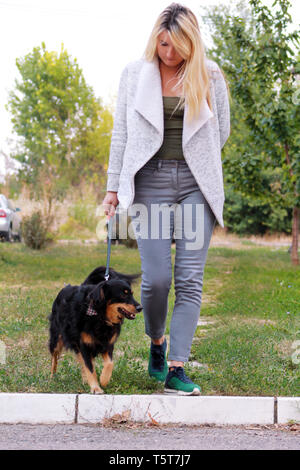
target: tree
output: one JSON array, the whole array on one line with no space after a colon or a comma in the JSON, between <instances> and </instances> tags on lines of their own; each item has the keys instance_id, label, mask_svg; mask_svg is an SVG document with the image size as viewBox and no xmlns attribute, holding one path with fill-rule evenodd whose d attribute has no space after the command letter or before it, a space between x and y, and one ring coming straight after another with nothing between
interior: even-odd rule
<instances>
[{"instance_id":1,"label":"tree","mask_svg":"<svg viewBox=\"0 0 300 470\"><path fill-rule=\"evenodd\" d=\"M228 181L243 194L259 197L264 201L275 198L288 209L292 209L292 243L291 258L293 264L299 264L298 249L300 195L300 110L294 99L297 88L297 79L300 73L300 61L292 47L298 45L300 40L300 30L287 33L286 29L291 20L288 10L291 3L287 0L275 0L272 7L279 6L278 10L271 11L258 0L249 0L252 10L247 9L244 2L240 2L238 6L242 14L234 15L225 7L216 7L207 14L203 21L210 24L215 47L210 52L211 56L220 63L229 82L239 116L239 125L247 129L247 134L235 140L235 147L231 146L223 162ZM271 170L274 179L266 186L264 175Z\"/></svg>"},{"instance_id":2,"label":"tree","mask_svg":"<svg viewBox=\"0 0 300 470\"><path fill-rule=\"evenodd\" d=\"M78 185L81 179L94 180L96 168L98 186L106 160L106 151L109 145L112 122L112 117L110 111L102 106L101 100L96 98L91 87L87 85L82 72L78 65L76 57L73 61L62 45L60 53L48 52L44 42L41 47L36 47L24 57L16 60L16 64L22 79L15 81L15 89L10 92L7 109L11 112L14 131L20 138L18 149L11 155L23 164L23 168L20 172L24 180L31 185L34 195L45 198L48 202L47 212L50 218L53 200L64 196L70 185Z\"/></svg>"}]
</instances>

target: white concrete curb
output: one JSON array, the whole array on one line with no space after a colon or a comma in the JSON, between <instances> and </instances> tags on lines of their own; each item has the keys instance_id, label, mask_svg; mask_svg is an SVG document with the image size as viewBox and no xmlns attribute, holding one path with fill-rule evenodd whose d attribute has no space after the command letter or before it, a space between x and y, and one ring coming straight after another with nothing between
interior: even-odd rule
<instances>
[{"instance_id":1,"label":"white concrete curb","mask_svg":"<svg viewBox=\"0 0 300 470\"><path fill-rule=\"evenodd\" d=\"M75 419L76 395L74 394L61 394L7 393L0 393L0 423L25 423L38 424L43 423L47 424L62 423L74 423Z\"/></svg>"},{"instance_id":2,"label":"white concrete curb","mask_svg":"<svg viewBox=\"0 0 300 470\"><path fill-rule=\"evenodd\" d=\"M104 418L108 418L117 413L120 414L129 410L131 411L131 420L138 422L149 422L152 418L159 423L163 424L168 423L181 423L194 425L207 423L212 424L246 424L255 423L266 424L273 423L274 417L274 399L271 397L233 397L213 396L187 397L181 396L147 395L118 396L106 395L99 397L91 395L80 395L78 405L78 423L92 423L101 422Z\"/></svg>"},{"instance_id":3,"label":"white concrete curb","mask_svg":"<svg viewBox=\"0 0 300 470\"><path fill-rule=\"evenodd\" d=\"M0 393L0 423L28 423L32 424L77 423L100 423L106 418L110 418L117 414L122 415L133 421L147 423L153 419L160 424L184 424L188 425L211 424L233 425L286 423L290 421L300 422L300 397L278 397L216 396L203 396L187 397L163 395L134 395L44 394Z\"/></svg>"},{"instance_id":4,"label":"white concrete curb","mask_svg":"<svg viewBox=\"0 0 300 470\"><path fill-rule=\"evenodd\" d=\"M278 423L285 423L289 421L296 421L300 422L300 398L298 397L278 397Z\"/></svg>"}]
</instances>

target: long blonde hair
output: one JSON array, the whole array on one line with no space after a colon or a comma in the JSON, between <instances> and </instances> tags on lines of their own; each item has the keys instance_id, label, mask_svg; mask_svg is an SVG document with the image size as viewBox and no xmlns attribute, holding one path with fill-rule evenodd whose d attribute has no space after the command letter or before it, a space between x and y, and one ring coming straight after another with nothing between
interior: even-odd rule
<instances>
[{"instance_id":1,"label":"long blonde hair","mask_svg":"<svg viewBox=\"0 0 300 470\"><path fill-rule=\"evenodd\" d=\"M184 60L177 72L178 81L173 90L182 86L183 95L181 95L177 108L183 108L185 100L188 105L188 120L192 120L199 112L201 103L204 97L207 99L208 105L212 111L211 97L209 87L209 74L205 62L206 57L204 44L202 40L197 18L189 8L177 3L172 3L162 11L155 23L146 47L144 54L144 58L149 61L153 60L155 56L159 59L157 51L157 39L160 33L167 30L174 47Z\"/></svg>"}]
</instances>

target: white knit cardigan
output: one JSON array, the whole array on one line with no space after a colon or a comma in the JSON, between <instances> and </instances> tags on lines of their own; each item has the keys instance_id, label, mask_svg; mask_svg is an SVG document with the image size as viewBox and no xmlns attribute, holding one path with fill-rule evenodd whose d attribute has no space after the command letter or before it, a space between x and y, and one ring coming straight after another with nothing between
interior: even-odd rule
<instances>
[{"instance_id":1,"label":"white knit cardigan","mask_svg":"<svg viewBox=\"0 0 300 470\"><path fill-rule=\"evenodd\" d=\"M126 65L122 72L120 81L112 134L107 174L107 191L116 191L121 209L128 209L133 203L135 191L134 184L134 177L136 173L159 149L163 143L164 129L163 103L160 71L157 57L151 63L142 58ZM213 111L208 107L207 100L203 100L198 116L190 124L187 120L187 103L185 104L183 124L182 145L184 157L203 194L210 206L219 224L224 227L223 216L224 194L221 150L230 134L230 111L228 95L225 80L217 63L209 59L205 59L211 77L210 88Z\"/></svg>"}]
</instances>

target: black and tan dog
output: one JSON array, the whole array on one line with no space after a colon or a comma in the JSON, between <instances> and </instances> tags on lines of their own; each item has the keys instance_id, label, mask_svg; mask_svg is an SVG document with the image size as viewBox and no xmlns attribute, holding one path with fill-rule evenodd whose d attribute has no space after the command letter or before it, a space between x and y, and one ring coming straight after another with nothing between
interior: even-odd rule
<instances>
[{"instance_id":1,"label":"black and tan dog","mask_svg":"<svg viewBox=\"0 0 300 470\"><path fill-rule=\"evenodd\" d=\"M68 285L61 290L54 301L49 319L50 323L50 330L49 349L52 356L51 378L56 371L58 359L63 348L74 351L81 366L83 381L89 384L91 393L98 394L103 393L102 387L106 387L110 380L113 368L113 352L115 343L120 334L122 324L125 318L133 320L136 314L142 310L142 306L134 299L131 285L141 274L126 275L109 268L110 276L108 280L104 280L105 266L101 266L92 271L81 285L77 286ZM104 363L99 386L94 363L94 358L101 353Z\"/></svg>"}]
</instances>

